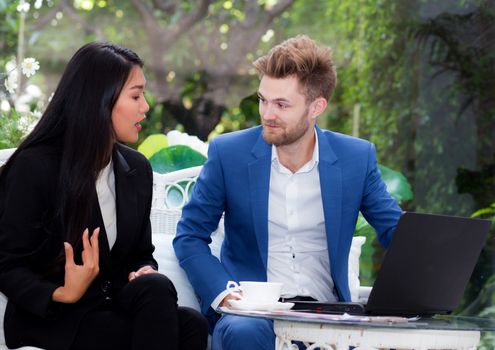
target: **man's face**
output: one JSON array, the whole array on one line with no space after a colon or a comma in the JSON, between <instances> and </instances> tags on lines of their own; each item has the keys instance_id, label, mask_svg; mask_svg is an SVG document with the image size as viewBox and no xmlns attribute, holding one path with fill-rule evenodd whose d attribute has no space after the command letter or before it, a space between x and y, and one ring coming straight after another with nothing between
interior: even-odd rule
<instances>
[{"instance_id":1,"label":"man's face","mask_svg":"<svg viewBox=\"0 0 495 350\"><path fill-rule=\"evenodd\" d=\"M278 146L282 146L291 144L297 141L307 132L313 132L311 128L314 126L314 120L309 114L309 105L306 101L306 97L301 93L298 79L295 76L279 79L263 76L260 82L258 93L259 99L259 111L263 127L263 136L266 142Z\"/></svg>"}]
</instances>

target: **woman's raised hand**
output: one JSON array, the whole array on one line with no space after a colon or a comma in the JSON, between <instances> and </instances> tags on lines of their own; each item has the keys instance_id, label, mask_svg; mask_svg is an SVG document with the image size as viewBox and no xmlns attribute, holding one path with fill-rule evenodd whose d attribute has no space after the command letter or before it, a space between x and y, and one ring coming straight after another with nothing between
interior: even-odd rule
<instances>
[{"instance_id":1,"label":"woman's raised hand","mask_svg":"<svg viewBox=\"0 0 495 350\"><path fill-rule=\"evenodd\" d=\"M82 238L83 245L82 258L82 265L75 264L73 248L68 242L64 242L65 253L66 257L64 282L64 286L57 288L51 297L55 301L65 303L75 303L82 297L99 272L99 253L98 238L100 229L96 228L89 240L89 230L85 228Z\"/></svg>"}]
</instances>

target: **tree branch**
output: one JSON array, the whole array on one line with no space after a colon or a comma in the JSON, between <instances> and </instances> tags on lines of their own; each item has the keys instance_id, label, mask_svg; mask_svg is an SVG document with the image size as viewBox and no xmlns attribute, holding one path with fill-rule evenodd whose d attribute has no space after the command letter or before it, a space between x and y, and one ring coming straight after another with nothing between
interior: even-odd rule
<instances>
[{"instance_id":1,"label":"tree branch","mask_svg":"<svg viewBox=\"0 0 495 350\"><path fill-rule=\"evenodd\" d=\"M294 0L281 0L270 10L267 11L267 12L271 18L272 19L280 15L281 14L288 8L293 4Z\"/></svg>"},{"instance_id":2,"label":"tree branch","mask_svg":"<svg viewBox=\"0 0 495 350\"><path fill-rule=\"evenodd\" d=\"M50 23L55 17L57 13L61 11L63 7L63 1L54 7L47 13L41 18L37 20L30 27L31 30L36 31L40 30Z\"/></svg>"},{"instance_id":3,"label":"tree branch","mask_svg":"<svg viewBox=\"0 0 495 350\"><path fill-rule=\"evenodd\" d=\"M213 0L200 0L199 8L195 12L191 12L183 16L176 25L171 28L169 32L168 39L169 44L174 42L182 35L186 32L190 30L194 25L196 23L203 18L208 14L208 8Z\"/></svg>"},{"instance_id":4,"label":"tree branch","mask_svg":"<svg viewBox=\"0 0 495 350\"><path fill-rule=\"evenodd\" d=\"M244 20L240 25L242 27L248 29L246 28L251 28L256 22L257 17L259 10L259 6L257 0L247 0L245 4L245 12L246 16Z\"/></svg>"},{"instance_id":5,"label":"tree branch","mask_svg":"<svg viewBox=\"0 0 495 350\"><path fill-rule=\"evenodd\" d=\"M155 7L166 13L170 15L172 15L176 12L177 6L177 4L170 1L157 0L153 0L153 3Z\"/></svg>"},{"instance_id":6,"label":"tree branch","mask_svg":"<svg viewBox=\"0 0 495 350\"><path fill-rule=\"evenodd\" d=\"M246 5L248 13L247 13L244 21L237 26L231 29L229 40L229 53L240 53L241 55L232 54L237 59L230 59L223 65L227 66L231 65L231 70L241 63L247 53L255 49L264 33L269 29L275 18L279 16L293 4L294 0L281 0L277 5L270 9L266 10L262 7L258 5L256 1L251 1Z\"/></svg>"},{"instance_id":7,"label":"tree branch","mask_svg":"<svg viewBox=\"0 0 495 350\"><path fill-rule=\"evenodd\" d=\"M88 24L86 20L81 16L77 12L68 0L60 0L59 4L53 8L44 16L31 25L30 29L34 31L40 30L50 23L55 18L57 13L60 12L67 14L67 16L75 22L81 25L86 32L93 33L100 39L104 38L103 32L99 27L92 24Z\"/></svg>"},{"instance_id":8,"label":"tree branch","mask_svg":"<svg viewBox=\"0 0 495 350\"><path fill-rule=\"evenodd\" d=\"M68 15L71 19L80 24L85 31L90 33L94 33L99 40L100 40L104 39L104 35L102 30L99 27L92 23L93 24L88 24L87 21L76 12L73 6L68 3L68 0L61 0L60 4L63 6L63 9Z\"/></svg>"},{"instance_id":9,"label":"tree branch","mask_svg":"<svg viewBox=\"0 0 495 350\"><path fill-rule=\"evenodd\" d=\"M150 10L142 1L138 0L131 0L132 5L135 7L140 14L143 19L146 32L150 35L157 32L161 32L161 27L158 23Z\"/></svg>"},{"instance_id":10,"label":"tree branch","mask_svg":"<svg viewBox=\"0 0 495 350\"><path fill-rule=\"evenodd\" d=\"M190 39L191 41L195 56L198 57L200 62L206 62L208 59L208 51L201 48L196 36L195 35L191 35Z\"/></svg>"}]
</instances>

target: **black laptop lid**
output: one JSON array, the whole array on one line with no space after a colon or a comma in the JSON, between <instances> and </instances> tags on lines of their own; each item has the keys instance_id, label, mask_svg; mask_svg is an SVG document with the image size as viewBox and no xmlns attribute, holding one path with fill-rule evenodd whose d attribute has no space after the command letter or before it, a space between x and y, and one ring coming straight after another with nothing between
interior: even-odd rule
<instances>
[{"instance_id":1,"label":"black laptop lid","mask_svg":"<svg viewBox=\"0 0 495 350\"><path fill-rule=\"evenodd\" d=\"M406 212L401 215L398 225L375 282L366 306L367 312L371 314L402 315L429 315L437 313L446 313L455 309L459 304L487 237L491 222L486 220L439 215Z\"/></svg>"}]
</instances>

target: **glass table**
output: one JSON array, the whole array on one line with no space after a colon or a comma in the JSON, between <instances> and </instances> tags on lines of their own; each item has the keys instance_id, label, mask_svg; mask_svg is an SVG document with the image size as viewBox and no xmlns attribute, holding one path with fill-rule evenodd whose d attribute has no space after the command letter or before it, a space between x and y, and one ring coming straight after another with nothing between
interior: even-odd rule
<instances>
[{"instance_id":1,"label":"glass table","mask_svg":"<svg viewBox=\"0 0 495 350\"><path fill-rule=\"evenodd\" d=\"M276 337L276 350L295 350L299 348L292 341L298 341L304 343L308 350L318 349L323 350L349 350L350 345L356 350L395 349L412 349L417 350L444 349L475 350L480 341L481 331L495 331L495 320L483 318L439 315L431 318L408 319L397 317L378 317L339 315L311 314L293 311L242 311L222 308L217 311L225 314L272 319L274 323L274 330Z\"/></svg>"}]
</instances>

